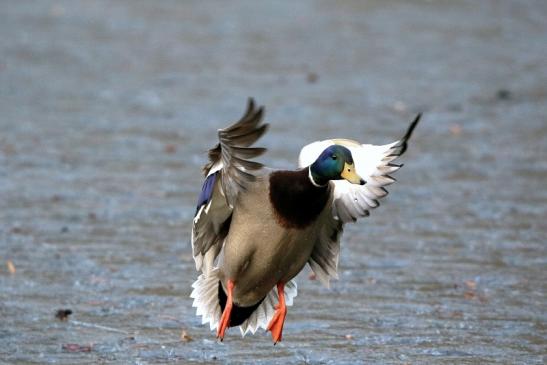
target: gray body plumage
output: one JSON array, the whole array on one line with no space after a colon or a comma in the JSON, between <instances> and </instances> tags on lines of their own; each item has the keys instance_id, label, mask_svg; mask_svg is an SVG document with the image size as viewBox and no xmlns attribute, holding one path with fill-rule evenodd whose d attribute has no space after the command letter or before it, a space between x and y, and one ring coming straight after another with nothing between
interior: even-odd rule
<instances>
[{"instance_id":1,"label":"gray body plumage","mask_svg":"<svg viewBox=\"0 0 547 365\"><path fill-rule=\"evenodd\" d=\"M263 299L270 290L279 282L287 282L296 276L309 260L315 245L319 240L320 227L324 219L328 218L330 211L328 207L323 210L317 220L305 228L285 228L279 222L269 197L269 174L265 173L250 185L246 193L241 195L234 209L232 217L231 228L224 243L224 248L219 261L220 276L224 287L228 279L234 280L237 284L234 288L234 302L242 306L250 306Z\"/></svg>"},{"instance_id":2,"label":"gray body plumage","mask_svg":"<svg viewBox=\"0 0 547 365\"><path fill-rule=\"evenodd\" d=\"M286 224L272 204L270 189L272 171L251 159L264 153L265 149L251 146L265 133L268 124L261 124L263 108L256 109L251 98L246 113L237 123L218 131L219 143L209 151L209 161L204 168L206 178L192 227L192 245L196 268L202 273L193 285L192 298L203 323L209 322L211 329L217 328L222 314L219 299L219 282L226 294L228 279L233 283L233 304L242 307L258 306L240 326L241 333L254 332L259 328L265 328L273 317L278 298L277 283L285 284L285 305L290 306L297 294L296 285L293 279L308 263L319 281L328 287L330 279L336 279L340 247L340 238L344 224L369 215L370 210L378 206L378 200L387 194L385 187L395 181L389 174L402 167L391 162L405 152L412 131L420 119L418 115L402 139L384 146L361 145L357 142L343 139L325 140L309 144L302 149L299 162L303 172L330 145L342 145L351 151L357 173L366 181L366 185L354 185L347 181L331 180L326 187L324 206L303 223L296 218L295 224ZM291 215L309 212L316 201L312 199L312 204L289 205ZM291 186L293 182L289 178L282 185ZM308 175L299 175L309 184Z\"/></svg>"}]
</instances>

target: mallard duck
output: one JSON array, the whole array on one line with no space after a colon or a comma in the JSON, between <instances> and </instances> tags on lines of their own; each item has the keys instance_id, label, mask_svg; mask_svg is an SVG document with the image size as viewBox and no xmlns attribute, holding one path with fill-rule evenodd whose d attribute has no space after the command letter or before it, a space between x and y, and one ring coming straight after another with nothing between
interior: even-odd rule
<instances>
[{"instance_id":1,"label":"mallard duck","mask_svg":"<svg viewBox=\"0 0 547 365\"><path fill-rule=\"evenodd\" d=\"M297 293L295 277L308 263L319 280L327 286L330 280L337 277L340 238L344 224L368 215L370 210L378 206L378 200L388 193L384 187L396 181L388 175L402 167L391 162L405 152L408 140L420 118L418 114L401 140L382 146L364 145L348 139L332 139L311 143L301 150L298 170L272 170L251 159L262 155L266 149L252 146L266 131L269 125L262 123L263 107L256 108L253 99L249 99L247 110L239 122L218 131L219 143L209 151L209 161L203 168L205 181L198 199L192 231L192 245L196 268L201 274L193 284L191 296L204 325L208 322L221 341L228 327L239 326L242 335L262 328L271 331L274 344L282 340L282 332L287 310Z\"/></svg>"}]
</instances>

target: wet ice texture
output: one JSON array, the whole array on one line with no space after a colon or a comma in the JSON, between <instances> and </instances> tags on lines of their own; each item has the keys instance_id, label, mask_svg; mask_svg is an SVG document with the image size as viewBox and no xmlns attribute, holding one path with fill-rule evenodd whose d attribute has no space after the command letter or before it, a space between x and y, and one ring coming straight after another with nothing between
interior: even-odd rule
<instances>
[{"instance_id":1,"label":"wet ice texture","mask_svg":"<svg viewBox=\"0 0 547 365\"><path fill-rule=\"evenodd\" d=\"M100 2L6 2L0 10L0 360L9 363L71 363L113 361L124 363L192 362L333 363L491 363L544 364L547 336L547 224L547 134L546 3L537 1L425 2L418 1L280 2L156 2L132 1ZM190 223L202 180L200 169L215 138L215 130L239 118L249 95L266 105L272 127L262 143L271 149L263 161L274 167L294 166L301 145L322 137L348 137L378 144L398 139L416 112L425 112L388 197L372 216L347 229L343 238L339 281L328 291L304 274L299 277L299 295L288 314L283 343L273 347L267 334L241 338L237 330L230 330L221 345L194 314L189 295L195 275L189 244ZM67 321L55 320L55 311L66 308L74 311Z\"/></svg>"}]
</instances>

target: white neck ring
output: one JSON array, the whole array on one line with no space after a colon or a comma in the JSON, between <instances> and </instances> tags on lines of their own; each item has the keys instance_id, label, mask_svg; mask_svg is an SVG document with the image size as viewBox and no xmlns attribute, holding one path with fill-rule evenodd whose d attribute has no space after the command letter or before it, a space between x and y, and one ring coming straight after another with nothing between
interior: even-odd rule
<instances>
[{"instance_id":1,"label":"white neck ring","mask_svg":"<svg viewBox=\"0 0 547 365\"><path fill-rule=\"evenodd\" d=\"M313 186L314 185L316 187L323 187L327 184L323 185L318 184L314 181L311 171L311 167L312 166L308 167L308 173L309 179Z\"/></svg>"}]
</instances>

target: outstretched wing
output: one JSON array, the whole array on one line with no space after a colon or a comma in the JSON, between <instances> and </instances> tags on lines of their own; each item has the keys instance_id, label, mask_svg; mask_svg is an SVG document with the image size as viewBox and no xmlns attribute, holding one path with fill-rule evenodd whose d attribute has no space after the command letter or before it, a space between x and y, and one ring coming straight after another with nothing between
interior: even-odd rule
<instances>
[{"instance_id":1,"label":"outstretched wing","mask_svg":"<svg viewBox=\"0 0 547 365\"><path fill-rule=\"evenodd\" d=\"M421 118L421 114L418 114L403 137L398 141L388 144L379 146L367 144L361 144L355 141L346 139L333 139L315 142L304 147L301 151L299 159L299 166L304 167L313 163L323 150L330 145L339 144L348 148L351 152L354 160L356 172L366 181L365 185L356 185L343 180L332 181L334 185L333 198L333 214L344 223L354 221L358 218L368 216L371 210L379 206L379 199L385 197L389 192L384 188L396 181L390 174L403 166L393 162L406 151L409 138Z\"/></svg>"},{"instance_id":2,"label":"outstretched wing","mask_svg":"<svg viewBox=\"0 0 547 365\"><path fill-rule=\"evenodd\" d=\"M319 236L315 244L308 263L315 274L317 279L328 288L331 279L338 279L337 271L340 251L340 239L343 229L343 223L329 213L322 215L319 219L321 220Z\"/></svg>"},{"instance_id":3,"label":"outstretched wing","mask_svg":"<svg viewBox=\"0 0 547 365\"><path fill-rule=\"evenodd\" d=\"M330 278L337 278L337 270L340 247L339 240L345 223L355 221L360 217L365 217L369 215L369 211L379 206L378 200L388 194L385 188L396 180L389 175L403 166L392 162L406 151L408 141L421 116L419 113L410 125L403 138L390 144L378 146L366 144L361 144L355 141L346 139L334 139L315 142L305 146L301 151L299 158L299 167L306 167L313 163L326 147L335 144L339 144L348 148L352 154L357 174L366 181L365 185L352 184L344 180L331 181L334 187L331 198L332 213L322 217L323 223L319 238L315 245L310 259L308 263L320 281L328 287Z\"/></svg>"},{"instance_id":4,"label":"outstretched wing","mask_svg":"<svg viewBox=\"0 0 547 365\"><path fill-rule=\"evenodd\" d=\"M228 232L232 213L238 194L245 191L256 178L254 174L264 166L260 163L249 160L264 153L267 149L250 146L260 138L268 128L268 124L261 124L263 113L263 107L256 108L252 97L248 102L248 106L244 115L239 121L228 127L218 131L219 143L213 148L209 150L209 161L203 168L206 178L199 196L192 228L192 240L193 254L197 270L208 271L221 250L224 239Z\"/></svg>"}]
</instances>

